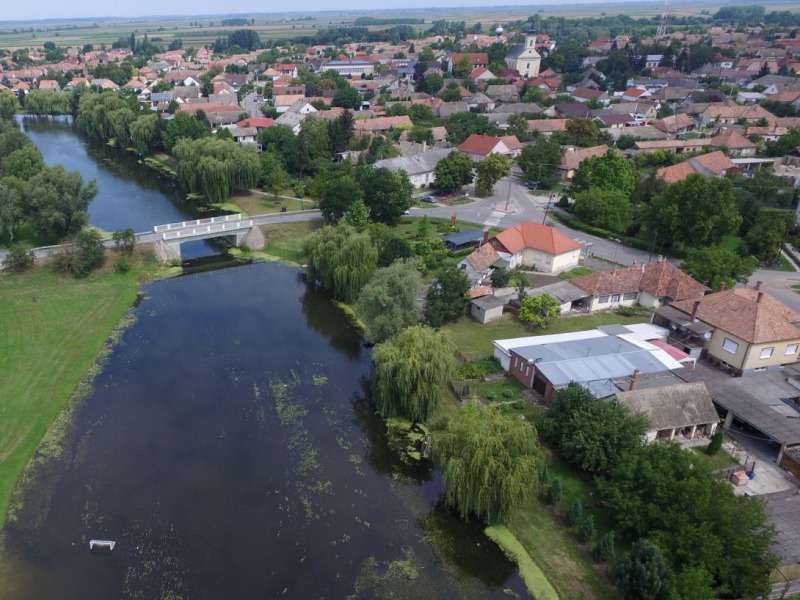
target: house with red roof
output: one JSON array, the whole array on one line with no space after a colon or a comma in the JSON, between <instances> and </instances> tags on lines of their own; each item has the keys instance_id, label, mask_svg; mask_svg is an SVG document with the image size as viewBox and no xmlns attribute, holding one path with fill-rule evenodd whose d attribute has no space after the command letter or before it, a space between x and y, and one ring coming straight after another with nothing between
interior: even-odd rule
<instances>
[{"instance_id":1,"label":"house with red roof","mask_svg":"<svg viewBox=\"0 0 800 600\"><path fill-rule=\"evenodd\" d=\"M520 266L534 268L538 271L549 273L556 273L570 269L578 265L582 248L581 244L551 226L526 222L522 224L512 227L490 238L489 242L500 258L505 259L509 268Z\"/></svg>"},{"instance_id":2,"label":"house with red roof","mask_svg":"<svg viewBox=\"0 0 800 600\"><path fill-rule=\"evenodd\" d=\"M476 161L480 161L494 153L510 156L517 156L521 150L521 145L515 136L510 136L498 137L479 134L471 134L458 148L459 151L469 156Z\"/></svg>"},{"instance_id":3,"label":"house with red roof","mask_svg":"<svg viewBox=\"0 0 800 600\"><path fill-rule=\"evenodd\" d=\"M660 168L656 172L656 176L671 184L684 180L690 175L698 173L710 178L723 177L730 171L737 168L736 166L724 152L720 151L715 151L707 154L696 156L675 165Z\"/></svg>"}]
</instances>

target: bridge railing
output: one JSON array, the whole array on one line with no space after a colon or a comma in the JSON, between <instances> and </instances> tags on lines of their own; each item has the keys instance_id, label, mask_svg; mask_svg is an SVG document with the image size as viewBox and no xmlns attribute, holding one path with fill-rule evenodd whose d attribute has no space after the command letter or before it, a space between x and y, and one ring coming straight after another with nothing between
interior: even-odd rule
<instances>
[{"instance_id":1,"label":"bridge railing","mask_svg":"<svg viewBox=\"0 0 800 600\"><path fill-rule=\"evenodd\" d=\"M166 240L184 238L210 234L223 234L227 232L232 232L244 229L249 229L254 226L253 219L241 220L229 223L216 223L203 226L182 228L178 230L166 231L162 234L162 239Z\"/></svg>"},{"instance_id":2,"label":"bridge railing","mask_svg":"<svg viewBox=\"0 0 800 600\"><path fill-rule=\"evenodd\" d=\"M191 227L242 220L242 214L231 214L229 215L225 215L182 222L154 226L154 232L157 233L177 229L183 229Z\"/></svg>"}]
</instances>

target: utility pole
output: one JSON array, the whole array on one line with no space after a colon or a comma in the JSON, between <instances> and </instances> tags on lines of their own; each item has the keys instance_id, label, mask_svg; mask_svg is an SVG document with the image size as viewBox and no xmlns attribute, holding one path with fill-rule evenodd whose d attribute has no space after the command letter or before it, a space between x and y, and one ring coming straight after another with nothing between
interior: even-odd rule
<instances>
[{"instance_id":1,"label":"utility pole","mask_svg":"<svg viewBox=\"0 0 800 600\"><path fill-rule=\"evenodd\" d=\"M664 8L663 9L659 26L656 33L656 37L662 37L666 35L666 30L669 13L669 0L665 0Z\"/></svg>"}]
</instances>

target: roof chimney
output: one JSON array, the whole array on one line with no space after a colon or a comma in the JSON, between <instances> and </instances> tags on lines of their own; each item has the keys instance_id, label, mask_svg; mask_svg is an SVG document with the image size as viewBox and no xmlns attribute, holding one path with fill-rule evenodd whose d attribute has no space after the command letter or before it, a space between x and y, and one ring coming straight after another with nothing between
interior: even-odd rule
<instances>
[{"instance_id":1,"label":"roof chimney","mask_svg":"<svg viewBox=\"0 0 800 600\"><path fill-rule=\"evenodd\" d=\"M483 235L482 245L489 243L489 230L484 228Z\"/></svg>"},{"instance_id":2,"label":"roof chimney","mask_svg":"<svg viewBox=\"0 0 800 600\"><path fill-rule=\"evenodd\" d=\"M758 280L755 286L755 290L758 291L760 290L763 282Z\"/></svg>"},{"instance_id":3,"label":"roof chimney","mask_svg":"<svg viewBox=\"0 0 800 600\"><path fill-rule=\"evenodd\" d=\"M698 300L694 302L694 303L691 315L691 322L695 321L698 310L700 305L700 301Z\"/></svg>"},{"instance_id":4,"label":"roof chimney","mask_svg":"<svg viewBox=\"0 0 800 600\"><path fill-rule=\"evenodd\" d=\"M639 377L640 373L639 369L635 369L631 378L628 391L632 391L636 389L637 381Z\"/></svg>"},{"instance_id":5,"label":"roof chimney","mask_svg":"<svg viewBox=\"0 0 800 600\"><path fill-rule=\"evenodd\" d=\"M756 302L759 303L760 303L763 297L764 293L765 292L759 291L757 295Z\"/></svg>"},{"instance_id":6,"label":"roof chimney","mask_svg":"<svg viewBox=\"0 0 800 600\"><path fill-rule=\"evenodd\" d=\"M724 281L722 282L720 282L718 290L720 292L724 291L726 289L726 285Z\"/></svg>"}]
</instances>

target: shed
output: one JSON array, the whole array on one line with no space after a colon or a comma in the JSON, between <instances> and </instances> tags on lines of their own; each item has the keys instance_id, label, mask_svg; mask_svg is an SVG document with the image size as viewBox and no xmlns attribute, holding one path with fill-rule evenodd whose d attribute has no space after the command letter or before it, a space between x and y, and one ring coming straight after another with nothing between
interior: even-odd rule
<instances>
[{"instance_id":1,"label":"shed","mask_svg":"<svg viewBox=\"0 0 800 600\"><path fill-rule=\"evenodd\" d=\"M444 237L443 240L447 248L452 251L458 251L477 246L480 244L484 237L484 233L482 230L472 229L454 233Z\"/></svg>"},{"instance_id":2,"label":"shed","mask_svg":"<svg viewBox=\"0 0 800 600\"><path fill-rule=\"evenodd\" d=\"M470 316L479 322L483 324L502 318L505 301L493 295L490 295L474 299L470 306Z\"/></svg>"},{"instance_id":3,"label":"shed","mask_svg":"<svg viewBox=\"0 0 800 600\"><path fill-rule=\"evenodd\" d=\"M635 414L644 414L652 424L646 435L646 440L650 442L660 438L672 440L677 434L692 438L699 434L714 435L719 418L704 382L693 382L643 389L633 389L615 394L619 403Z\"/></svg>"}]
</instances>

